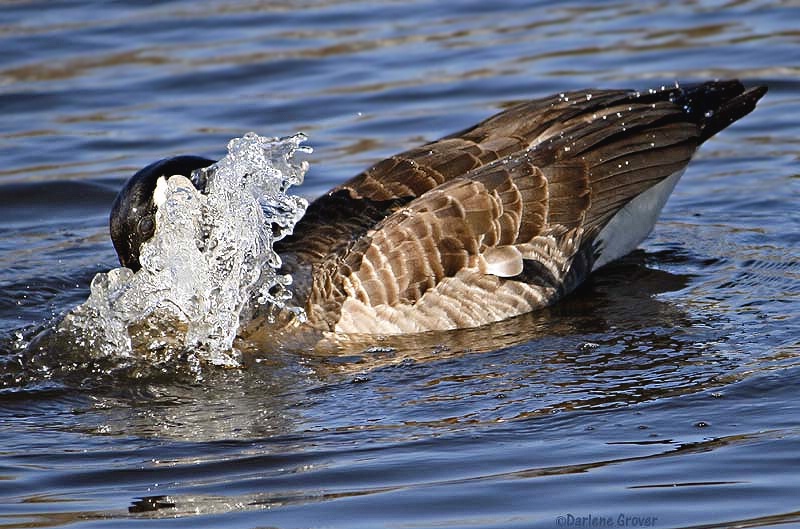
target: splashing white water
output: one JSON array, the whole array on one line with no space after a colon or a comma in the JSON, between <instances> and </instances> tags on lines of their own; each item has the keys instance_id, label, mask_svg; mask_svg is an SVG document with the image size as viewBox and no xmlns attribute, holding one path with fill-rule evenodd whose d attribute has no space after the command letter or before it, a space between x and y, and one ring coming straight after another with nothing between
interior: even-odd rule
<instances>
[{"instance_id":1,"label":"splashing white water","mask_svg":"<svg viewBox=\"0 0 800 529\"><path fill-rule=\"evenodd\" d=\"M238 353L232 348L239 325L257 305L266 305L266 314L273 314L282 309L290 310L302 319L302 309L289 307L291 276L276 274L282 262L273 248L274 243L292 232L294 225L304 214L307 202L299 197L285 194L289 187L302 183L308 162L295 160L296 152L311 153L311 148L299 145L307 138L301 134L282 139L261 137L251 133L228 142L228 156L193 176L206 182L205 194L200 193L186 176L176 175L167 179L166 200L157 210L155 235L141 247L140 260L142 268L135 273L124 267L97 275L92 281L90 298L67 315L57 329L94 355L128 357L159 350L192 351L195 359L217 365L238 366Z\"/></svg>"}]
</instances>

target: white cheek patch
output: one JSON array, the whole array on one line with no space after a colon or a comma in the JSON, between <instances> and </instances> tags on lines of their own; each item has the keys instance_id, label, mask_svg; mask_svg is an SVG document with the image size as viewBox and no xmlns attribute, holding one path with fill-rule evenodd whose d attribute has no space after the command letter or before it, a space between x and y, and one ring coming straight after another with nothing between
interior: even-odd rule
<instances>
[{"instance_id":1,"label":"white cheek patch","mask_svg":"<svg viewBox=\"0 0 800 529\"><path fill-rule=\"evenodd\" d=\"M153 202L157 208L164 204L167 198L167 189L168 191L167 181L164 176L158 178L155 189L153 195Z\"/></svg>"}]
</instances>

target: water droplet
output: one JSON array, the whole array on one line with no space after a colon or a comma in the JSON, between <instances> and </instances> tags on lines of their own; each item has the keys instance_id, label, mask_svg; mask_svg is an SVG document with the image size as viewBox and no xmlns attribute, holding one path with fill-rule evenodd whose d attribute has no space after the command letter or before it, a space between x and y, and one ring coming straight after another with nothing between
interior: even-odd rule
<instances>
[{"instance_id":1,"label":"water droplet","mask_svg":"<svg viewBox=\"0 0 800 529\"><path fill-rule=\"evenodd\" d=\"M704 115L706 118L710 118L714 116L714 111L712 108L704 113Z\"/></svg>"}]
</instances>

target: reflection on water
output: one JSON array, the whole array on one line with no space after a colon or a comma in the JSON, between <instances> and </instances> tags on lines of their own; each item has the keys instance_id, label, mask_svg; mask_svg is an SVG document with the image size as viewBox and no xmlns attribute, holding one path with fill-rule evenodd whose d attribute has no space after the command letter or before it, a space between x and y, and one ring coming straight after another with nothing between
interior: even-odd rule
<instances>
[{"instance_id":1,"label":"reflection on water","mask_svg":"<svg viewBox=\"0 0 800 529\"><path fill-rule=\"evenodd\" d=\"M656 527L750 527L798 523L797 474L800 339L797 184L798 122L797 5L767 0L635 3L309 0L302 2L213 1L201 3L179 2L94 4L11 2L0 8L0 40L9 52L0 56L0 508L0 527L80 527L181 524L199 527L554 527L560 516L657 516ZM471 125L516 100L587 87L646 87L713 78L739 77L749 84L767 84L771 90L755 112L703 146L670 200L655 231L639 252L599 273L563 303L542 312L477 329L411 337L302 344L281 340L243 345L245 370L202 370L200 379L169 362L120 366L54 349L22 353L23 337L86 299L90 278L117 265L107 234L107 211L125 177L166 155L197 154L219 160L227 140L253 130L276 137L303 130L316 150L302 192L310 199L385 156Z\"/></svg>"}]
</instances>

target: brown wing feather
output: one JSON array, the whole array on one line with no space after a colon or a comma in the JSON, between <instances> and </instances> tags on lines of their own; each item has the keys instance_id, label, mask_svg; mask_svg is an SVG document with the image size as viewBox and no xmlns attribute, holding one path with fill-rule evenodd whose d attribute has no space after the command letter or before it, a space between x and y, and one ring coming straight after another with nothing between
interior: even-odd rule
<instances>
[{"instance_id":1,"label":"brown wing feather","mask_svg":"<svg viewBox=\"0 0 800 529\"><path fill-rule=\"evenodd\" d=\"M523 154L495 163L439 186L393 214L369 231L342 256L333 256L324 262L316 275L307 311L316 322L334 323L333 329L346 332L384 332L451 328L482 323L486 314L477 319L474 311L459 311L456 305L476 303L470 296L453 297L453 285L464 279L468 273L508 278L503 280L478 281L474 284L493 285L492 296L504 290L503 282L517 283L514 277L523 273L523 263L526 253L536 256L536 249L558 244L548 227L548 177ZM493 319L501 318L544 304L547 293L529 293L529 302L502 303L504 310L495 309ZM560 178L562 169L555 167L550 171L555 182ZM330 303L331 293L339 294L334 305ZM488 301L487 292L482 292L481 302ZM574 171L574 166L565 166L564 171ZM588 183L584 169L582 182ZM585 196L585 188L577 194ZM416 313L408 313L413 306Z\"/></svg>"},{"instance_id":2,"label":"brown wing feather","mask_svg":"<svg viewBox=\"0 0 800 529\"><path fill-rule=\"evenodd\" d=\"M369 226L394 212L400 206L445 182L464 175L487 164L525 150L558 134L559 124L571 119L577 123L585 120L589 112L630 97L632 92L621 90L593 90L591 101L587 100L585 92L577 92L518 103L472 127L381 161L316 200L310 205L307 213L295 228L294 235L279 242L276 249L282 255L302 254L296 259L288 258L287 271L294 272L297 266L293 262L311 265L335 250L334 246L363 236L365 226Z\"/></svg>"},{"instance_id":3,"label":"brown wing feather","mask_svg":"<svg viewBox=\"0 0 800 529\"><path fill-rule=\"evenodd\" d=\"M592 269L592 239L621 207L662 179L685 167L694 151L710 134L749 112L765 90L745 91L738 82L708 83L692 90L668 89L643 95L621 90L576 92L518 104L472 128L382 161L311 204L312 215L298 225L298 236L285 242L285 248L302 257L296 261L314 268L307 306L310 323L321 328L344 332L406 332L474 326L526 312L554 301L579 284ZM711 96L710 107L726 114L708 117L698 102L698 91Z\"/></svg>"}]
</instances>

